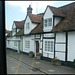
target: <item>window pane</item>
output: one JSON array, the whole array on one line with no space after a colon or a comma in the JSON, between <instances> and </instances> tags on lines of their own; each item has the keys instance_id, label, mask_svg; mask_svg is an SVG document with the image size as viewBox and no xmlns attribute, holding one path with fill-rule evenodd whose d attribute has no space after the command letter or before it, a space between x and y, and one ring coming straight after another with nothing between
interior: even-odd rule
<instances>
[{"instance_id":1,"label":"window pane","mask_svg":"<svg viewBox=\"0 0 75 75\"><path fill-rule=\"evenodd\" d=\"M47 51L47 41L45 41L45 51Z\"/></svg>"},{"instance_id":2,"label":"window pane","mask_svg":"<svg viewBox=\"0 0 75 75\"><path fill-rule=\"evenodd\" d=\"M52 26L52 19L48 19L48 26Z\"/></svg>"},{"instance_id":3,"label":"window pane","mask_svg":"<svg viewBox=\"0 0 75 75\"><path fill-rule=\"evenodd\" d=\"M30 41L25 41L25 48L30 48Z\"/></svg>"},{"instance_id":4,"label":"window pane","mask_svg":"<svg viewBox=\"0 0 75 75\"><path fill-rule=\"evenodd\" d=\"M44 26L47 27L47 20L48 19L44 20Z\"/></svg>"},{"instance_id":5,"label":"window pane","mask_svg":"<svg viewBox=\"0 0 75 75\"><path fill-rule=\"evenodd\" d=\"M26 24L26 29L29 29L29 23Z\"/></svg>"}]
</instances>

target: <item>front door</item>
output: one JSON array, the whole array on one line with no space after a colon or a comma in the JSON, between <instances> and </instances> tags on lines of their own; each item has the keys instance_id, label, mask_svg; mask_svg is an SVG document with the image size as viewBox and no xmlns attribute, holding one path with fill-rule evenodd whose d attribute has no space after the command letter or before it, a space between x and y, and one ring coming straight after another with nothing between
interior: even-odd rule
<instances>
[{"instance_id":1,"label":"front door","mask_svg":"<svg viewBox=\"0 0 75 75\"><path fill-rule=\"evenodd\" d=\"M39 53L39 43L40 42L36 41L36 53Z\"/></svg>"}]
</instances>

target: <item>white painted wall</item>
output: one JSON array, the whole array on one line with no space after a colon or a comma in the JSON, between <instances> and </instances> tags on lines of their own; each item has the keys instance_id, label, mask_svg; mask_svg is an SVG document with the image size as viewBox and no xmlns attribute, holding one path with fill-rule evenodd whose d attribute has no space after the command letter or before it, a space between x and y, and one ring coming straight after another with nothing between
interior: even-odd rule
<instances>
[{"instance_id":1,"label":"white painted wall","mask_svg":"<svg viewBox=\"0 0 75 75\"><path fill-rule=\"evenodd\" d=\"M21 38L20 43L20 50L23 51L23 38Z\"/></svg>"},{"instance_id":2,"label":"white painted wall","mask_svg":"<svg viewBox=\"0 0 75 75\"><path fill-rule=\"evenodd\" d=\"M56 33L56 42L64 42L65 44L66 41L65 36L65 32L61 33Z\"/></svg>"},{"instance_id":3,"label":"white painted wall","mask_svg":"<svg viewBox=\"0 0 75 75\"><path fill-rule=\"evenodd\" d=\"M45 36L43 37L54 37L54 33L47 33L43 35Z\"/></svg>"},{"instance_id":4,"label":"white painted wall","mask_svg":"<svg viewBox=\"0 0 75 75\"><path fill-rule=\"evenodd\" d=\"M61 18L57 17L55 17L54 24L54 26L58 23L60 22Z\"/></svg>"},{"instance_id":5,"label":"white painted wall","mask_svg":"<svg viewBox=\"0 0 75 75\"><path fill-rule=\"evenodd\" d=\"M47 9L43 17L43 19L48 19L48 18L52 18L52 26L49 27L44 27L44 24L43 24L43 30L44 32L51 31L52 28L53 26L53 14L49 7ZM44 23L44 22L43 23Z\"/></svg>"},{"instance_id":6,"label":"white painted wall","mask_svg":"<svg viewBox=\"0 0 75 75\"><path fill-rule=\"evenodd\" d=\"M66 44L66 37L65 32L61 33L56 33L56 37L55 50L55 57L56 57L60 60L65 61L65 56ZM57 53L57 51L58 51L58 52Z\"/></svg>"},{"instance_id":7,"label":"white painted wall","mask_svg":"<svg viewBox=\"0 0 75 75\"><path fill-rule=\"evenodd\" d=\"M17 32L21 31L19 30L21 29L17 29Z\"/></svg>"},{"instance_id":8,"label":"white painted wall","mask_svg":"<svg viewBox=\"0 0 75 75\"><path fill-rule=\"evenodd\" d=\"M12 30L12 36L13 36L17 33L13 31L14 27L15 29L16 27L15 23L13 23Z\"/></svg>"},{"instance_id":9,"label":"white painted wall","mask_svg":"<svg viewBox=\"0 0 75 75\"><path fill-rule=\"evenodd\" d=\"M8 41L7 43L7 48L12 48L10 49L18 50L18 42L16 47L15 45L14 47L14 41L10 40L9 41L10 41L8 45Z\"/></svg>"},{"instance_id":10,"label":"white painted wall","mask_svg":"<svg viewBox=\"0 0 75 75\"><path fill-rule=\"evenodd\" d=\"M8 37L7 40L6 44L6 48L10 48L14 50L18 50L18 41L20 41L20 37ZM14 46L14 42L17 42L17 46ZM9 39L9 43L8 45L8 41Z\"/></svg>"},{"instance_id":11,"label":"white painted wall","mask_svg":"<svg viewBox=\"0 0 75 75\"><path fill-rule=\"evenodd\" d=\"M66 45L64 44L55 44L55 49L56 51L60 51L65 52ZM59 46L60 46L60 47L59 48Z\"/></svg>"},{"instance_id":12,"label":"white painted wall","mask_svg":"<svg viewBox=\"0 0 75 75\"><path fill-rule=\"evenodd\" d=\"M33 36L29 36L27 37L23 36L23 52L29 53L31 51L35 52L35 51L34 48L35 50L34 45L34 41L31 37ZM30 41L30 48L26 48L25 45L25 41Z\"/></svg>"},{"instance_id":13,"label":"white painted wall","mask_svg":"<svg viewBox=\"0 0 75 75\"><path fill-rule=\"evenodd\" d=\"M30 17L28 15L24 25L24 34L26 34L30 33L33 28L37 26L37 24L32 23ZM26 28L26 24L29 23L30 27L28 28L31 28L27 30Z\"/></svg>"},{"instance_id":14,"label":"white painted wall","mask_svg":"<svg viewBox=\"0 0 75 75\"><path fill-rule=\"evenodd\" d=\"M73 61L75 58L75 32L69 32L68 35L68 61Z\"/></svg>"},{"instance_id":15,"label":"white painted wall","mask_svg":"<svg viewBox=\"0 0 75 75\"><path fill-rule=\"evenodd\" d=\"M35 38L40 38L40 34L36 35L35 34Z\"/></svg>"},{"instance_id":16,"label":"white painted wall","mask_svg":"<svg viewBox=\"0 0 75 75\"><path fill-rule=\"evenodd\" d=\"M65 61L65 53L57 52L55 52L55 57L57 57L57 59L64 61Z\"/></svg>"}]
</instances>

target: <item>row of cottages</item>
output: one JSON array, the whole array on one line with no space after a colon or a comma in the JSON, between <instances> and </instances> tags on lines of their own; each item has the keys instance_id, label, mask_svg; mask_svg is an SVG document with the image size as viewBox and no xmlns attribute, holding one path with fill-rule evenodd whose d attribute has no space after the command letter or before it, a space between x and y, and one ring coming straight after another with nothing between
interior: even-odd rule
<instances>
[{"instance_id":1,"label":"row of cottages","mask_svg":"<svg viewBox=\"0 0 75 75\"><path fill-rule=\"evenodd\" d=\"M61 7L55 8L57 7L49 6L50 5L47 6L45 11L44 13L36 14L32 14L32 9L30 5L27 9L27 14L25 20L21 21L14 21L12 28L12 37L9 37L7 40L7 48L10 48L18 51L18 52L22 51L26 53L30 53L28 52L33 51L35 53L35 57L36 57L36 53L42 53L43 57L43 58L47 59L48 58L53 59L51 58L57 57L59 60L64 61L70 61L72 62L75 58L75 3L72 3Z\"/></svg>"}]
</instances>

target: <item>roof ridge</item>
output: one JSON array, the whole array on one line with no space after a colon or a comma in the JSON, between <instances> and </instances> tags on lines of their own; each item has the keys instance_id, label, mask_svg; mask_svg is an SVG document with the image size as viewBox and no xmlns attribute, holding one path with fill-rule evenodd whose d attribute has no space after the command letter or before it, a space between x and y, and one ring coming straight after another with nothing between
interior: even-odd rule
<instances>
[{"instance_id":1,"label":"roof ridge","mask_svg":"<svg viewBox=\"0 0 75 75\"><path fill-rule=\"evenodd\" d=\"M58 8L50 5L47 5L47 7Z\"/></svg>"},{"instance_id":2,"label":"roof ridge","mask_svg":"<svg viewBox=\"0 0 75 75\"><path fill-rule=\"evenodd\" d=\"M59 7L57 8L62 8L67 6L75 4L75 2L74 2L67 4Z\"/></svg>"},{"instance_id":3,"label":"roof ridge","mask_svg":"<svg viewBox=\"0 0 75 75\"><path fill-rule=\"evenodd\" d=\"M16 22L21 22L25 20L21 20L19 21L13 21Z\"/></svg>"}]
</instances>

